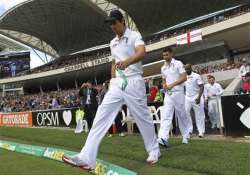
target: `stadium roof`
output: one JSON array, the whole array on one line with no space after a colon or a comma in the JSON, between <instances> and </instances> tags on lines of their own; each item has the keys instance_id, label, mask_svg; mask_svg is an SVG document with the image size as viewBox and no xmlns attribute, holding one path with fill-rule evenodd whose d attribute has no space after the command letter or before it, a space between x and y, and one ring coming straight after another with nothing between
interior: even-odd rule
<instances>
[{"instance_id":1,"label":"stadium roof","mask_svg":"<svg viewBox=\"0 0 250 175\"><path fill-rule=\"evenodd\" d=\"M92 47L108 43L113 36L109 27L103 22L106 16L111 9L120 8L123 12L129 26L140 31L145 36L150 35L166 28L196 17L240 4L249 0L213 0L213 4L211 1L189 0L133 0L29 0L16 6L9 10L0 17L0 33L26 44L31 47L49 54L55 57L69 54Z\"/></svg>"},{"instance_id":2,"label":"stadium roof","mask_svg":"<svg viewBox=\"0 0 250 175\"><path fill-rule=\"evenodd\" d=\"M199 0L132 0L134 1L126 0L109 0L111 1L131 15L137 26L140 31L145 35L149 35L157 32L164 29L197 17L214 12L221 10L244 3L249 2L249 0L212 0L214 1L208 0L203 1Z\"/></svg>"},{"instance_id":3,"label":"stadium roof","mask_svg":"<svg viewBox=\"0 0 250 175\"><path fill-rule=\"evenodd\" d=\"M0 54L1 52L5 52L18 51L29 50L28 48L21 44L15 41L4 36L0 34Z\"/></svg>"}]
</instances>

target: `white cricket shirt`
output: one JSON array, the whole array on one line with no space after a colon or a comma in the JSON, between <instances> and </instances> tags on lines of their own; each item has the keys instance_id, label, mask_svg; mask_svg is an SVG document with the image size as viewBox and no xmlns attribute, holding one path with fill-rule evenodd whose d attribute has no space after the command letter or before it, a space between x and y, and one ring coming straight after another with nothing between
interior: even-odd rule
<instances>
[{"instance_id":1,"label":"white cricket shirt","mask_svg":"<svg viewBox=\"0 0 250 175\"><path fill-rule=\"evenodd\" d=\"M111 55L116 62L123 61L125 60L134 54L135 54L135 48L140 45L145 45L145 44L140 33L133 31L127 28L123 36L120 38L119 39L117 35L110 43ZM127 76L142 75L143 73L142 63L140 62L138 62L129 66L124 70L124 74ZM116 70L116 77L119 77L119 75Z\"/></svg>"}]
</instances>

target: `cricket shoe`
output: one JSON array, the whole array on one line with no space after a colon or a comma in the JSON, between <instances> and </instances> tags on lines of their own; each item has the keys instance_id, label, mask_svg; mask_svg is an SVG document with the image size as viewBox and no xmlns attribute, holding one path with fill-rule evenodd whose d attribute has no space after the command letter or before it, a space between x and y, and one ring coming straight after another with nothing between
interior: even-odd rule
<instances>
[{"instance_id":1,"label":"cricket shoe","mask_svg":"<svg viewBox=\"0 0 250 175\"><path fill-rule=\"evenodd\" d=\"M167 139L159 138L157 139L159 140L157 140L159 144L167 148L169 147L169 144Z\"/></svg>"},{"instance_id":2,"label":"cricket shoe","mask_svg":"<svg viewBox=\"0 0 250 175\"><path fill-rule=\"evenodd\" d=\"M183 144L188 144L189 143L188 138L183 138L182 141Z\"/></svg>"},{"instance_id":3,"label":"cricket shoe","mask_svg":"<svg viewBox=\"0 0 250 175\"><path fill-rule=\"evenodd\" d=\"M153 165L157 163L159 158L161 157L161 155L160 151L157 152L153 151L155 152L151 151L147 159L146 158L146 163L150 165Z\"/></svg>"},{"instance_id":4,"label":"cricket shoe","mask_svg":"<svg viewBox=\"0 0 250 175\"><path fill-rule=\"evenodd\" d=\"M198 137L199 135L199 138L204 138L204 134L203 133L199 133Z\"/></svg>"},{"instance_id":5,"label":"cricket shoe","mask_svg":"<svg viewBox=\"0 0 250 175\"><path fill-rule=\"evenodd\" d=\"M90 171L94 169L92 168L81 160L79 158L77 155L71 156L67 155L63 155L62 159L65 163L75 167L79 167L81 169L85 171Z\"/></svg>"}]
</instances>

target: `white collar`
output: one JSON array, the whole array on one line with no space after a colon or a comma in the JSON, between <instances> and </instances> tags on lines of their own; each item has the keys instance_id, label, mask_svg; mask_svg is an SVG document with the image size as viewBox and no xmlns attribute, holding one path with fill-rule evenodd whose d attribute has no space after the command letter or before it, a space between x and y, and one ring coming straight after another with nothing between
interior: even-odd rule
<instances>
[{"instance_id":1,"label":"white collar","mask_svg":"<svg viewBox=\"0 0 250 175\"><path fill-rule=\"evenodd\" d=\"M166 67L173 65L174 65L175 60L176 59L172 58L170 63L168 64L165 60L164 65Z\"/></svg>"}]
</instances>

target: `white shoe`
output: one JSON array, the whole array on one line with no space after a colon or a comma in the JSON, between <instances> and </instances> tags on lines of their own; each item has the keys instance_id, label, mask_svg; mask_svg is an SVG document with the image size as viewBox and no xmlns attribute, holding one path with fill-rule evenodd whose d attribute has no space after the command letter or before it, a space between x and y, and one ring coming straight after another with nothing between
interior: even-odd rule
<instances>
[{"instance_id":1,"label":"white shoe","mask_svg":"<svg viewBox=\"0 0 250 175\"><path fill-rule=\"evenodd\" d=\"M71 156L67 155L63 155L62 159L63 161L64 162L73 166L84 167L88 166L87 163L86 163L82 160L79 158L78 153L77 155Z\"/></svg>"},{"instance_id":2,"label":"white shoe","mask_svg":"<svg viewBox=\"0 0 250 175\"><path fill-rule=\"evenodd\" d=\"M150 153L147 159L146 158L146 163L150 165L156 164L157 163L159 158L161 155L162 154L158 151L159 152L150 152Z\"/></svg>"},{"instance_id":3,"label":"white shoe","mask_svg":"<svg viewBox=\"0 0 250 175\"><path fill-rule=\"evenodd\" d=\"M182 141L183 144L188 144L188 138L183 138Z\"/></svg>"},{"instance_id":4,"label":"white shoe","mask_svg":"<svg viewBox=\"0 0 250 175\"><path fill-rule=\"evenodd\" d=\"M169 147L169 144L167 139L159 138L157 140L159 144L165 147Z\"/></svg>"},{"instance_id":5,"label":"white shoe","mask_svg":"<svg viewBox=\"0 0 250 175\"><path fill-rule=\"evenodd\" d=\"M75 130L74 133L78 134L83 132L83 129L79 129L81 130Z\"/></svg>"},{"instance_id":6,"label":"white shoe","mask_svg":"<svg viewBox=\"0 0 250 175\"><path fill-rule=\"evenodd\" d=\"M68 164L73 166L77 166L76 161L77 158L76 155L72 156L67 155L63 155L62 157L62 161Z\"/></svg>"},{"instance_id":7,"label":"white shoe","mask_svg":"<svg viewBox=\"0 0 250 175\"><path fill-rule=\"evenodd\" d=\"M199 135L199 138L203 138L204 136L204 134L203 133L199 133L198 137Z\"/></svg>"}]
</instances>

